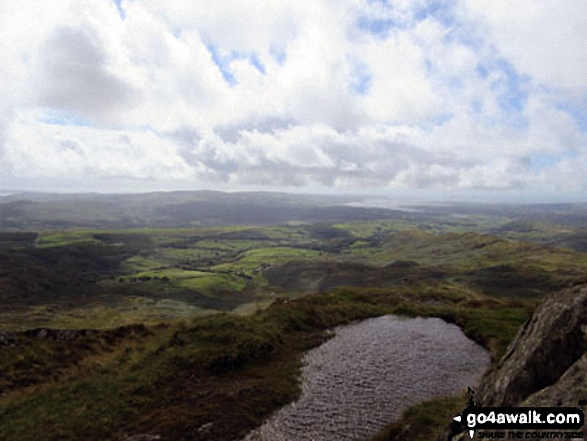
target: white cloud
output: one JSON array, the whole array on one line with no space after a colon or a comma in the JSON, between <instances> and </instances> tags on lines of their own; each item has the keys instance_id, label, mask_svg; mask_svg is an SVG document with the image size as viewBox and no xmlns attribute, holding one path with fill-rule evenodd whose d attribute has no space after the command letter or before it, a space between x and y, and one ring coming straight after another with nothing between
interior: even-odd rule
<instances>
[{"instance_id":1,"label":"white cloud","mask_svg":"<svg viewBox=\"0 0 587 441\"><path fill-rule=\"evenodd\" d=\"M63 126L39 122L30 114L22 114L17 117L8 135L6 155L13 166L13 172L18 175L37 177L41 176L52 177L125 177L147 179L189 179L194 177L194 171L177 155L175 146L150 132L134 132L128 131L123 134L119 131L80 126Z\"/></svg>"},{"instance_id":2,"label":"white cloud","mask_svg":"<svg viewBox=\"0 0 587 441\"><path fill-rule=\"evenodd\" d=\"M523 194L582 189L586 184L577 176L587 154L587 80L584 74L587 63L587 11L583 1L537 1L467 0L436 4L419 0L383 2L321 0L312 2L266 0L245 2L123 0L124 20L113 1L79 0L34 4L5 0L0 7L0 172L12 178L78 176L181 181L195 186L242 185L358 188L517 189Z\"/></svg>"},{"instance_id":3,"label":"white cloud","mask_svg":"<svg viewBox=\"0 0 587 441\"><path fill-rule=\"evenodd\" d=\"M376 40L371 40L364 50L364 59L372 75L372 86L365 100L365 106L372 119L383 122L420 122L434 117L442 112L441 104L442 98L434 94L432 82L426 72L426 58L423 49L411 40L409 35L403 34L398 37L392 37L384 41Z\"/></svg>"},{"instance_id":4,"label":"white cloud","mask_svg":"<svg viewBox=\"0 0 587 441\"><path fill-rule=\"evenodd\" d=\"M463 5L463 12L468 19L478 20L492 42L507 59L511 61L522 74L528 74L538 82L545 85L587 94L587 86L584 73L587 65L587 47L581 43L587 40L587 3L583 1L567 0L552 1L546 0L518 1L498 0L464 0Z\"/></svg>"},{"instance_id":5,"label":"white cloud","mask_svg":"<svg viewBox=\"0 0 587 441\"><path fill-rule=\"evenodd\" d=\"M306 4L290 0L262 0L251 2L244 2L237 0L226 0L222 2L211 0L203 0L196 2L185 0L179 0L172 2L162 2L154 0L140 1L140 7L150 11L157 16L171 29L176 31L187 30L194 31L201 35L206 43L245 52L256 51L267 51L271 46L276 50L283 50L295 37L299 29L300 22L304 17L311 16L313 11L318 7L314 3Z\"/></svg>"},{"instance_id":6,"label":"white cloud","mask_svg":"<svg viewBox=\"0 0 587 441\"><path fill-rule=\"evenodd\" d=\"M84 29L67 26L55 28L41 49L41 62L39 76L39 104L47 108L58 109L98 119L108 118L111 113L117 113L135 105L140 99L139 91L112 72L109 66L108 56L98 36L90 29Z\"/></svg>"}]
</instances>

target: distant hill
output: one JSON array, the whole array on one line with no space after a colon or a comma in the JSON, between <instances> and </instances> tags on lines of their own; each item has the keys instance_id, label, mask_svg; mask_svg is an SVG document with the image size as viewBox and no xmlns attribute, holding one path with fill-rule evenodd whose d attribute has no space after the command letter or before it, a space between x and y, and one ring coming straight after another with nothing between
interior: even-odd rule
<instances>
[{"instance_id":1,"label":"distant hill","mask_svg":"<svg viewBox=\"0 0 587 441\"><path fill-rule=\"evenodd\" d=\"M345 205L357 198L338 196L305 195L265 192L246 192L230 193L211 191L195 191L191 192L163 192L132 194L70 194L24 193L0 197L0 230L38 229L47 228L117 228L174 227L267 224L278 224L290 221L311 222L329 222L400 218L422 218L419 214L381 208L366 208Z\"/></svg>"},{"instance_id":2,"label":"distant hill","mask_svg":"<svg viewBox=\"0 0 587 441\"><path fill-rule=\"evenodd\" d=\"M440 215L459 215L463 216L474 215L483 215L487 216L508 218L512 219L537 221L574 227L587 227L587 203L553 203L533 204L511 203L444 203L442 204L410 206L414 209L431 214ZM519 229L528 227L523 222L519 222L511 226Z\"/></svg>"}]
</instances>

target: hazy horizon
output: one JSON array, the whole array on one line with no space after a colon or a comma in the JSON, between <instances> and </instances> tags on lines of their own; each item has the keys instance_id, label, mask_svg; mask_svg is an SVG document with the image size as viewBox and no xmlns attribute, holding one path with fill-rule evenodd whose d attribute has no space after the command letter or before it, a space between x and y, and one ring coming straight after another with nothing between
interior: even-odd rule
<instances>
[{"instance_id":1,"label":"hazy horizon","mask_svg":"<svg viewBox=\"0 0 587 441\"><path fill-rule=\"evenodd\" d=\"M496 195L486 194L479 195L471 194L448 194L443 197L439 195L421 193L411 194L402 193L401 191L394 195L342 192L311 192L304 189L295 191L290 188L253 188L221 189L209 188L187 189L178 188L148 189L137 189L133 190L127 187L117 189L117 191L106 191L98 189L81 191L73 188L68 190L57 191L45 189L0 189L0 198L22 194L71 195L122 195L164 193L218 192L230 194L247 193L266 193L285 194L303 196L320 196L338 198L352 198L351 202L344 202L345 205L370 208L402 209L406 207L419 205L466 204L484 203L494 205L504 204L509 205L541 204L545 205L568 204L587 204L587 198L565 198L551 199L526 197L522 199L515 195L500 195L500 197L490 197Z\"/></svg>"}]
</instances>

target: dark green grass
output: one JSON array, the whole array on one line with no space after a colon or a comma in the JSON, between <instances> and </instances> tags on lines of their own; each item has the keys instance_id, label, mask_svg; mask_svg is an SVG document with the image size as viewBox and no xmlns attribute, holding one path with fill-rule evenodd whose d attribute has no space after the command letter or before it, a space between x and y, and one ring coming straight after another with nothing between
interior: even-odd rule
<instances>
[{"instance_id":1,"label":"dark green grass","mask_svg":"<svg viewBox=\"0 0 587 441\"><path fill-rule=\"evenodd\" d=\"M474 233L462 233L470 220L443 225L422 224L420 231L407 222L376 221L366 224L266 227L160 230L84 231L46 234L39 245L52 245L45 248L20 248L3 254L19 265L9 269L0 294L7 305L18 300L31 309L59 305L59 322L67 327L68 303L75 302L76 308L98 305L93 322L111 326L112 309L126 304L120 314L131 320L148 316L150 322L169 317L153 306L168 300L211 309L230 309L275 299L271 308L246 316L219 314L149 328L146 334L109 340L104 333L70 342L23 338L16 348L0 348L0 440L119 440L130 434L147 433L161 434L164 439L234 439L259 424L269 413L298 396L299 362L302 352L324 341L326 328L388 313L410 316L438 316L461 327L466 335L489 349L495 361L500 357L536 302L533 298L584 279L587 255L569 250ZM433 416L427 403L405 415L412 429L444 425L453 410L450 400L433 404L439 411ZM323 274L326 292L300 298ZM393 439L432 439L413 430ZM282 296L296 279L300 283L290 300ZM69 322L82 328L85 315ZM285 276L291 277L285 284L277 282ZM126 300L143 299L139 305Z\"/></svg>"},{"instance_id":2,"label":"dark green grass","mask_svg":"<svg viewBox=\"0 0 587 441\"><path fill-rule=\"evenodd\" d=\"M66 327L83 327L83 317L89 317L88 326L111 326L135 319L149 321L174 317L170 308L153 307L149 312L149 303L141 303L127 320L109 321L113 309L119 309L122 315L134 307L125 299L132 297L185 303L197 314L219 310L250 310L255 304L266 304L276 294L313 293L341 286L367 286L390 287L403 283L410 284L437 279L497 297L534 298L587 279L587 255L567 249L479 234L488 226L486 218L453 219L446 218L415 223L405 220L387 220L333 224L267 226L199 227L178 229L78 230L61 231L55 230L26 235L29 246L23 248L12 240L0 247L0 260L3 264L0 280L0 297L8 314L0 314L0 326L11 329L53 324ZM394 264L409 260L413 267L397 268ZM531 233L540 235L551 230L539 229ZM36 236L37 249L30 243ZM494 232L502 224L493 223Z\"/></svg>"},{"instance_id":3,"label":"dark green grass","mask_svg":"<svg viewBox=\"0 0 587 441\"><path fill-rule=\"evenodd\" d=\"M369 441L433 441L439 433L439 429L446 427L453 417L459 414L466 405L466 398L463 396L447 396L429 400L410 407L403 414L401 420L388 426Z\"/></svg>"},{"instance_id":4,"label":"dark green grass","mask_svg":"<svg viewBox=\"0 0 587 441\"><path fill-rule=\"evenodd\" d=\"M93 370L84 363L85 357L72 358L69 364L82 366L76 375L70 365L52 368L54 375L35 371L31 373L38 385L35 391L20 387L21 392L9 394L0 399L0 439L37 440L108 440L134 433L158 433L169 439L228 439L241 435L260 423L271 411L296 397L298 393L299 360L304 351L324 340L327 328L357 320L389 313L444 317L462 326L466 334L497 352L513 335L522 318L528 313L525 307L504 300L492 304L492 310L481 304L468 304L472 299L468 295L443 301L443 288L428 291L406 288L402 291L342 289L288 301L279 301L267 309L245 317L223 314L193 320L157 331L139 345L129 346L116 357L105 358L100 370ZM64 359L59 351L48 346L36 364L50 364L53 357ZM214 429L201 438L198 429L210 421ZM32 364L27 360L22 366L5 361L13 372ZM68 380L58 381L57 371L69 372ZM86 357L94 353L90 349Z\"/></svg>"}]
</instances>

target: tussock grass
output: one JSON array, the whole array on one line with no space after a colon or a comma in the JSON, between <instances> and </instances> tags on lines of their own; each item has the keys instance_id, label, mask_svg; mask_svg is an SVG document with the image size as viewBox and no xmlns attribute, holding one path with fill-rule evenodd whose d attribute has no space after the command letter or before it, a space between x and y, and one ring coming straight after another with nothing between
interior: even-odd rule
<instances>
[{"instance_id":1,"label":"tussock grass","mask_svg":"<svg viewBox=\"0 0 587 441\"><path fill-rule=\"evenodd\" d=\"M57 281L75 279L69 270L72 262L103 262L87 274L88 285L96 288L92 302L78 303L81 290L74 286L64 295L61 281L49 289L38 283L39 290L52 303L56 292L65 297L55 312L32 302L21 316L15 310L0 315L0 321L25 319L25 315L65 327L110 326L135 320L149 323L142 332L118 335L115 329L67 342L21 336L16 348L0 347L0 440L118 440L135 433L161 434L164 439L233 439L246 433L279 407L297 397L299 366L302 353L326 340L326 328L386 314L439 317L461 327L467 336L490 349L494 360L499 358L535 305L534 297L585 278L587 255L569 250L465 231L472 221L481 231L485 220L448 220L444 223L422 222L419 229L407 221L379 221L312 226L197 228L166 230L140 230L49 232L43 235L30 256L21 251L23 268L33 257L47 260L65 275ZM432 439L429 431L415 432L426 426L443 426L453 414L458 398L443 398L411 408L396 428L390 428L383 439ZM249 315L219 314L170 321L164 325L152 325L157 320L238 307ZM302 297L323 273L329 291ZM274 281L288 276L301 284L290 293ZM71 299L77 308L62 306ZM20 283L22 277L15 271L13 278ZM274 300L269 308L258 308ZM18 283L12 285L16 298Z\"/></svg>"},{"instance_id":2,"label":"tussock grass","mask_svg":"<svg viewBox=\"0 0 587 441\"><path fill-rule=\"evenodd\" d=\"M466 406L466 397L464 396L451 396L441 397L429 400L410 407L403 414L401 420L388 426L371 439L369 441L430 441L435 439L439 427L443 427Z\"/></svg>"},{"instance_id":3,"label":"tussock grass","mask_svg":"<svg viewBox=\"0 0 587 441\"><path fill-rule=\"evenodd\" d=\"M300 358L303 352L327 339L326 329L353 321L390 313L441 317L460 325L467 335L484 344L497 356L527 314L526 306L505 300L495 301L487 307L475 293L464 292L448 295L449 287L439 286L432 289L407 287L397 290L340 288L321 294L277 301L268 308L247 316L220 314L185 321L163 328L150 328L149 335L130 345L125 337L108 348L83 340L77 342L78 351L74 355L63 352L64 348L44 340L27 341L30 358L20 363L2 358L3 368L13 372L13 384L23 392L0 400L0 439L37 440L108 440L134 433L157 433L168 439L230 439L243 434L257 425L276 408L296 398L299 392L298 378ZM28 380L40 385L33 394L22 385L22 369L29 365ZM88 361L102 352L116 355L104 356L98 370ZM198 430L209 422L211 428L203 438ZM81 366L75 375L72 366Z\"/></svg>"}]
</instances>

